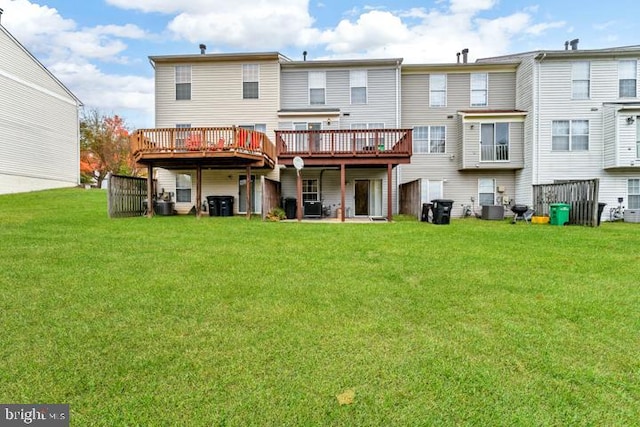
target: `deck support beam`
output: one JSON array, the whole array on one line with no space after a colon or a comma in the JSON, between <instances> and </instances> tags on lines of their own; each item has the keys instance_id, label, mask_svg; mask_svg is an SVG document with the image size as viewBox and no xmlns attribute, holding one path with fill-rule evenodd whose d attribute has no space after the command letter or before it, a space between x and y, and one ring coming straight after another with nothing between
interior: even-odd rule
<instances>
[{"instance_id":1,"label":"deck support beam","mask_svg":"<svg viewBox=\"0 0 640 427\"><path fill-rule=\"evenodd\" d=\"M387 164L387 193L388 191L387 198L387 219L389 222L392 221L392 210L393 206L392 199L393 190L392 179L392 164Z\"/></svg>"},{"instance_id":2,"label":"deck support beam","mask_svg":"<svg viewBox=\"0 0 640 427\"><path fill-rule=\"evenodd\" d=\"M199 163L196 167L196 217L199 218L201 217L202 209L202 168Z\"/></svg>"},{"instance_id":3,"label":"deck support beam","mask_svg":"<svg viewBox=\"0 0 640 427\"><path fill-rule=\"evenodd\" d=\"M153 191L153 166L150 162L147 166L147 217L151 218L154 214Z\"/></svg>"},{"instance_id":4,"label":"deck support beam","mask_svg":"<svg viewBox=\"0 0 640 427\"><path fill-rule=\"evenodd\" d=\"M346 171L345 164L341 162L340 169L340 176L341 198L341 214L340 218L341 222L345 222L346 202Z\"/></svg>"}]
</instances>

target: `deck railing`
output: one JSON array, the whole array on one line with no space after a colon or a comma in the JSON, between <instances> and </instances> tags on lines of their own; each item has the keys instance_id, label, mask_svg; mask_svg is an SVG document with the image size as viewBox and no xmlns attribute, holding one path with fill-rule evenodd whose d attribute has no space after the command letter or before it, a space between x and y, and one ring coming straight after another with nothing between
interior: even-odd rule
<instances>
[{"instance_id":1,"label":"deck railing","mask_svg":"<svg viewBox=\"0 0 640 427\"><path fill-rule=\"evenodd\" d=\"M177 128L140 129L131 134L131 146L133 155L137 158L144 154L205 152L232 151L239 151L266 156L274 162L276 158L276 149L274 144L264 133L245 129L233 126L235 127L227 127Z\"/></svg>"},{"instance_id":2,"label":"deck railing","mask_svg":"<svg viewBox=\"0 0 640 427\"><path fill-rule=\"evenodd\" d=\"M282 130L276 131L276 140L278 156L288 157L295 156L309 157L318 156L351 156L355 157L378 156L412 156L412 129L359 129L357 130Z\"/></svg>"},{"instance_id":3,"label":"deck railing","mask_svg":"<svg viewBox=\"0 0 640 427\"><path fill-rule=\"evenodd\" d=\"M508 145L498 144L500 145L481 145L481 161L509 161L509 149Z\"/></svg>"}]
</instances>

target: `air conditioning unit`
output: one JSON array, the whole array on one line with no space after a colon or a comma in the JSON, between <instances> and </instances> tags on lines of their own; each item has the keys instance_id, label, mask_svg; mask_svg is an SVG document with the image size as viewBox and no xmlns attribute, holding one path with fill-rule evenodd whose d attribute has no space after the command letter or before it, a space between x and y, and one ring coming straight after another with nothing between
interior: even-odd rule
<instances>
[{"instance_id":1,"label":"air conditioning unit","mask_svg":"<svg viewBox=\"0 0 640 427\"><path fill-rule=\"evenodd\" d=\"M623 215L624 222L635 223L640 223L640 209L625 209Z\"/></svg>"}]
</instances>

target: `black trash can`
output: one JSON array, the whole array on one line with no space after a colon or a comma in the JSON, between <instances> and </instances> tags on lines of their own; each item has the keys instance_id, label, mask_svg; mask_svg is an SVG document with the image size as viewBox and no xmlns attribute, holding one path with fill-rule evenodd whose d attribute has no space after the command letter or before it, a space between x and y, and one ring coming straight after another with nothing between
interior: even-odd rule
<instances>
[{"instance_id":1,"label":"black trash can","mask_svg":"<svg viewBox=\"0 0 640 427\"><path fill-rule=\"evenodd\" d=\"M605 206L606 206L606 203L604 203L600 202L599 204L598 202L598 211L597 222L597 226L600 226L601 221L601 217Z\"/></svg>"},{"instance_id":2,"label":"black trash can","mask_svg":"<svg viewBox=\"0 0 640 427\"><path fill-rule=\"evenodd\" d=\"M422 206L421 217L421 221L424 222L429 222L429 211L430 211L432 207L432 203L423 203Z\"/></svg>"},{"instance_id":3,"label":"black trash can","mask_svg":"<svg viewBox=\"0 0 640 427\"><path fill-rule=\"evenodd\" d=\"M219 211L220 211L217 196L207 196L207 202L208 206L209 216L220 216Z\"/></svg>"},{"instance_id":4,"label":"black trash can","mask_svg":"<svg viewBox=\"0 0 640 427\"><path fill-rule=\"evenodd\" d=\"M451 211L454 201L449 199L432 199L433 207L432 205L433 215L433 224L450 224L450 219Z\"/></svg>"},{"instance_id":5,"label":"black trash can","mask_svg":"<svg viewBox=\"0 0 640 427\"><path fill-rule=\"evenodd\" d=\"M296 217L297 205L297 199L295 198L285 198L284 201L284 206L285 214L287 219L295 219Z\"/></svg>"},{"instance_id":6,"label":"black trash can","mask_svg":"<svg viewBox=\"0 0 640 427\"><path fill-rule=\"evenodd\" d=\"M234 196L214 196L217 197L219 208L219 215L224 217L229 216L233 216L233 210Z\"/></svg>"}]
</instances>

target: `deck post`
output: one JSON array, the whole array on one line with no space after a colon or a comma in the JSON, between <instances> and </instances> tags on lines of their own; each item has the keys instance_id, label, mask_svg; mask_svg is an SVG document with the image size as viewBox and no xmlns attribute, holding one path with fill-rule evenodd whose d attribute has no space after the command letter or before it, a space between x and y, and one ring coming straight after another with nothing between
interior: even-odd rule
<instances>
[{"instance_id":1,"label":"deck post","mask_svg":"<svg viewBox=\"0 0 640 427\"><path fill-rule=\"evenodd\" d=\"M147 217L151 218L154 214L153 191L153 167L151 163L147 164Z\"/></svg>"},{"instance_id":2,"label":"deck post","mask_svg":"<svg viewBox=\"0 0 640 427\"><path fill-rule=\"evenodd\" d=\"M392 210L393 206L392 199L393 190L392 179L392 165L390 162L387 166L387 193L388 191L387 198L387 219L389 222L392 221Z\"/></svg>"},{"instance_id":3,"label":"deck post","mask_svg":"<svg viewBox=\"0 0 640 427\"><path fill-rule=\"evenodd\" d=\"M252 207L251 200L251 166L247 166L246 171L246 207L247 211L246 215L247 219L251 218Z\"/></svg>"},{"instance_id":4,"label":"deck post","mask_svg":"<svg viewBox=\"0 0 640 427\"><path fill-rule=\"evenodd\" d=\"M296 170L297 174L297 189L296 216L298 221L302 221L302 180L301 176L300 171L299 169Z\"/></svg>"},{"instance_id":5,"label":"deck post","mask_svg":"<svg viewBox=\"0 0 640 427\"><path fill-rule=\"evenodd\" d=\"M340 219L343 223L345 220L346 205L345 207L346 200L346 175L345 164L341 162L340 167L340 175L341 197L341 215Z\"/></svg>"},{"instance_id":6,"label":"deck post","mask_svg":"<svg viewBox=\"0 0 640 427\"><path fill-rule=\"evenodd\" d=\"M199 163L196 168L196 182L197 180L196 187L196 217L199 218L201 217L202 209L202 169Z\"/></svg>"}]
</instances>

